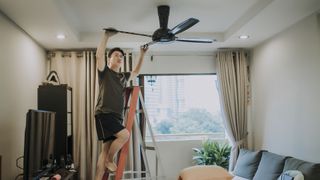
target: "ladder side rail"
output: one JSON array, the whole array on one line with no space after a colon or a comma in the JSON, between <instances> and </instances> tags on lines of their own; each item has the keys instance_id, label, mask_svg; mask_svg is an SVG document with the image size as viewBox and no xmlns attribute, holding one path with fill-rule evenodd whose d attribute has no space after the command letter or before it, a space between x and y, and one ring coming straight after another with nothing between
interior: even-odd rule
<instances>
[{"instance_id":1,"label":"ladder side rail","mask_svg":"<svg viewBox=\"0 0 320 180\"><path fill-rule=\"evenodd\" d=\"M139 129L142 139L144 140L142 141L143 147L146 147L145 138L146 129L145 125L146 127L145 118L145 113L144 115L141 103L140 98L139 96L139 104L138 102L139 106L137 112L138 118L139 116L137 123L138 127L139 125ZM141 170L146 170L146 166L143 160L139 160L141 161ZM146 175L142 176L145 177L145 176ZM142 88L141 91L142 93Z\"/></svg>"},{"instance_id":2,"label":"ladder side rail","mask_svg":"<svg viewBox=\"0 0 320 180\"><path fill-rule=\"evenodd\" d=\"M151 123L150 123L148 114L147 113L143 97L141 91L139 93L139 99L141 102L142 109L144 113L145 116L144 116L146 120L149 131L152 141L153 144L155 149L157 159L158 159L157 163L159 162L162 173L165 174L163 165L162 164L159 152L159 148L157 146L154 136L152 129ZM156 173L158 172L156 169ZM158 174L155 175L158 176Z\"/></svg>"},{"instance_id":3,"label":"ladder side rail","mask_svg":"<svg viewBox=\"0 0 320 180\"><path fill-rule=\"evenodd\" d=\"M141 132L139 130L138 134L139 140L141 143L141 147L140 147L143 159L144 165L145 163L146 170L144 171L148 172L149 177L151 177L150 167L148 162L147 160L147 156L145 151L145 147L146 147L142 138ZM134 124L136 128L139 128L135 120ZM141 148L142 146L142 150Z\"/></svg>"},{"instance_id":4,"label":"ladder side rail","mask_svg":"<svg viewBox=\"0 0 320 180\"><path fill-rule=\"evenodd\" d=\"M128 120L128 116L130 108L130 104L132 97L131 93L132 95L133 88L127 88L125 91L125 95L124 118L123 124L125 125L126 124ZM122 153L118 153L116 157L116 159L117 165L119 162L120 154ZM111 172L113 173L110 173L109 178L112 177L114 178L112 179L114 179L116 175L115 172ZM127 174L133 170L127 171L129 170L125 171L125 168L122 177L125 174ZM132 136L130 136L128 140L130 142L133 142L132 141ZM130 150L130 144L129 142L129 145L128 154ZM109 180L107 179L102 179L105 180ZM126 167L126 163L124 163L125 165Z\"/></svg>"},{"instance_id":5,"label":"ladder side rail","mask_svg":"<svg viewBox=\"0 0 320 180\"><path fill-rule=\"evenodd\" d=\"M126 125L126 129L131 133L132 128L136 110L139 93L139 87L135 86L137 87L133 87L133 89L131 93L131 98L129 110ZM121 147L118 163L118 168L117 168L115 180L119 180L122 179L123 174L125 166L129 148L129 142L128 140L122 148Z\"/></svg>"},{"instance_id":6,"label":"ladder side rail","mask_svg":"<svg viewBox=\"0 0 320 180\"><path fill-rule=\"evenodd\" d=\"M123 177L124 175L128 175L131 171L132 172L132 167L134 167L133 162L134 162L133 157L133 149L132 151L133 143L133 137L131 132L131 135L128 140L129 143L128 148L128 153L130 160L129 158L129 163L126 162L124 163L125 167L124 171L122 177L125 178L127 177ZM126 124L128 120L128 114L129 114L131 98L132 98L131 93L133 89L132 88L128 88L125 93L126 93L125 109L124 114L124 120L126 120L122 123ZM117 161L120 158L120 154L122 153L118 153L117 157ZM128 166L130 167L130 170L125 170L127 165ZM116 175L115 173L112 173L111 176L112 177ZM133 177L134 175L134 173L132 173L130 175L130 177ZM116 162L120 163L119 162L119 161ZM127 159L126 161L128 161Z\"/></svg>"}]
</instances>

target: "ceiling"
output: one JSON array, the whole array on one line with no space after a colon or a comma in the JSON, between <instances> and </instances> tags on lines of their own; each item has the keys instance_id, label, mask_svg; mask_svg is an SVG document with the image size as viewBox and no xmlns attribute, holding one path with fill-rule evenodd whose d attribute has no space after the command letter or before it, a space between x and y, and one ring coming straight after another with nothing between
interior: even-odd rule
<instances>
[{"instance_id":1,"label":"ceiling","mask_svg":"<svg viewBox=\"0 0 320 180\"><path fill-rule=\"evenodd\" d=\"M177 35L178 37L197 38L195 37L215 39L216 42L209 44L201 44L180 42L176 42L168 44L157 44L150 47L150 52L177 52L196 53L213 52L218 48L250 48L256 45L280 32L307 16L319 11L320 7L320 0L170 0L76 0L0 0L0 10L27 33L45 49L63 49L96 48L103 33L102 28L113 27L119 30L148 34L152 35L155 30L159 28L159 23L157 11L157 5L170 5L170 11L168 27L171 28L183 21L191 17L198 18L200 22L184 32ZM133 35L117 34L109 40L108 47L118 46L131 49L136 52L139 46L152 40L147 37L142 37ZM60 40L55 37L60 33L66 34L66 39ZM251 37L246 40L242 40L237 37L244 34Z\"/></svg>"}]
</instances>

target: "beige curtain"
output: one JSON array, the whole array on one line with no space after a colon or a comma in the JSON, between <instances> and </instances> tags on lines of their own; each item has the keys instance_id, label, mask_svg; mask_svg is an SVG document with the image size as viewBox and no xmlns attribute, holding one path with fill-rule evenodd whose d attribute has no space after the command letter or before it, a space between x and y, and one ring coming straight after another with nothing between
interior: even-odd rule
<instances>
[{"instance_id":1,"label":"beige curtain","mask_svg":"<svg viewBox=\"0 0 320 180\"><path fill-rule=\"evenodd\" d=\"M247 148L247 114L248 92L248 83L247 60L247 56L245 50L237 50L235 51L221 51L217 53L217 74L219 86L219 91L222 110L227 134L232 145L232 148L230 160L229 170L233 170L238 154L240 148Z\"/></svg>"},{"instance_id":2,"label":"beige curtain","mask_svg":"<svg viewBox=\"0 0 320 180\"><path fill-rule=\"evenodd\" d=\"M80 173L80 179L87 180L94 179L97 160L102 148L102 143L97 141L95 125L94 111L97 95L98 86L96 66L95 51L67 52L55 51L47 53L50 61L49 66L49 71L56 71L59 77L61 84L68 84L68 86L72 87L73 93L73 159L77 168L78 166ZM141 166L140 151L137 144L135 143L137 138L135 134L137 130L133 128L133 136L131 137L130 150L127 162L127 169L141 170ZM127 72L132 70L133 62L131 53L126 53L124 64L121 68L121 71Z\"/></svg>"},{"instance_id":3,"label":"beige curtain","mask_svg":"<svg viewBox=\"0 0 320 180\"><path fill-rule=\"evenodd\" d=\"M94 121L94 109L97 83L96 82L95 57L93 51L75 52L65 52L58 51L54 52L50 52L50 71L56 71L60 79L60 84L68 84L68 86L72 87L73 95L73 134L73 159L76 167L78 167L80 172L80 179L91 179L95 168L95 162L98 156L97 151L98 147Z\"/></svg>"}]
</instances>

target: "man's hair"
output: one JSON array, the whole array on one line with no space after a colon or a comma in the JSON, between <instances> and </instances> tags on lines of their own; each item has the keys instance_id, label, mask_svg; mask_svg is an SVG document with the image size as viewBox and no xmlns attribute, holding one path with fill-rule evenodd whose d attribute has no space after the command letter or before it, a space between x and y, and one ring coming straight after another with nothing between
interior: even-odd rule
<instances>
[{"instance_id":1,"label":"man's hair","mask_svg":"<svg viewBox=\"0 0 320 180\"><path fill-rule=\"evenodd\" d=\"M108 58L110 58L113 52L118 51L119 52L124 56L125 55L124 52L121 48L117 47L110 49L108 53Z\"/></svg>"}]
</instances>

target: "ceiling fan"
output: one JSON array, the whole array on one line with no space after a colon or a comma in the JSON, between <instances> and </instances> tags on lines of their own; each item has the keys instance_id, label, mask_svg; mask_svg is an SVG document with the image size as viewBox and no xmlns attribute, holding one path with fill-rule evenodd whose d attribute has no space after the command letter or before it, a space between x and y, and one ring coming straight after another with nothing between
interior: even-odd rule
<instances>
[{"instance_id":1,"label":"ceiling fan","mask_svg":"<svg viewBox=\"0 0 320 180\"><path fill-rule=\"evenodd\" d=\"M104 30L108 31L112 31L122 33L136 35L150 37L152 38L152 41L144 45L151 45L157 43L163 43L177 41L185 42L198 43L211 43L214 41L210 39L198 39L180 38L176 36L178 34L188 29L194 25L199 22L199 20L194 18L190 18L182 22L173 28L171 29L168 28L168 23L170 7L166 5L161 5L159 6L158 7L158 12L160 28L156 30L153 34L153 35L144 34L132 32L122 31L112 28L104 28Z\"/></svg>"}]
</instances>

